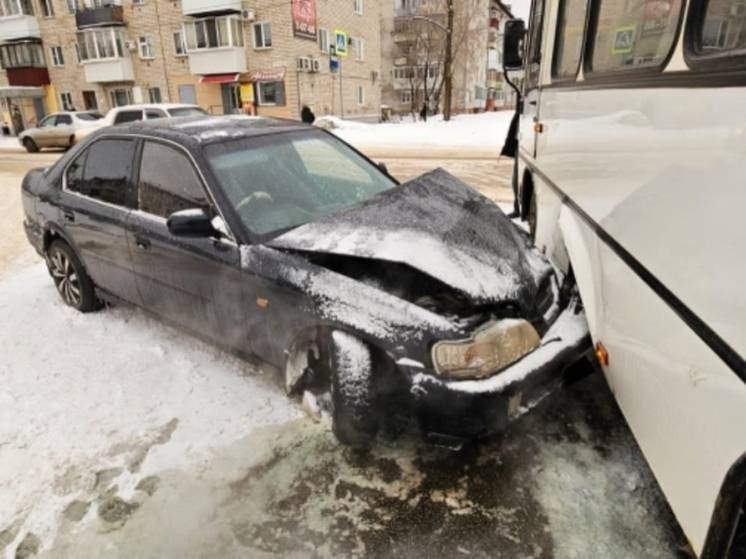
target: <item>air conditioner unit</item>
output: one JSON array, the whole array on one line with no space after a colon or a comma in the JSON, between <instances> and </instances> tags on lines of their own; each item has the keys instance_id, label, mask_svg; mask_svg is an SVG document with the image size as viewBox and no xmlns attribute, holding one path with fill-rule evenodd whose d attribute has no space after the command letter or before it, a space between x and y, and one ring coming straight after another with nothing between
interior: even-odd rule
<instances>
[{"instance_id":1,"label":"air conditioner unit","mask_svg":"<svg viewBox=\"0 0 746 559\"><path fill-rule=\"evenodd\" d=\"M242 19L247 22L254 22L256 19L256 14L254 9L246 9L242 10Z\"/></svg>"},{"instance_id":2,"label":"air conditioner unit","mask_svg":"<svg viewBox=\"0 0 746 559\"><path fill-rule=\"evenodd\" d=\"M307 72L310 70L311 62L310 58L302 56L297 58L297 71Z\"/></svg>"},{"instance_id":3,"label":"air conditioner unit","mask_svg":"<svg viewBox=\"0 0 746 559\"><path fill-rule=\"evenodd\" d=\"M125 40L124 43L126 49L130 51L134 51L137 50L137 44L135 41L129 40Z\"/></svg>"},{"instance_id":4,"label":"air conditioner unit","mask_svg":"<svg viewBox=\"0 0 746 559\"><path fill-rule=\"evenodd\" d=\"M318 59L312 59L311 64L311 71L314 72L320 72L321 68L321 61Z\"/></svg>"},{"instance_id":5,"label":"air conditioner unit","mask_svg":"<svg viewBox=\"0 0 746 559\"><path fill-rule=\"evenodd\" d=\"M737 5L732 5L730 9L730 13L731 17L740 17L746 14L746 5L744 4L735 4Z\"/></svg>"}]
</instances>

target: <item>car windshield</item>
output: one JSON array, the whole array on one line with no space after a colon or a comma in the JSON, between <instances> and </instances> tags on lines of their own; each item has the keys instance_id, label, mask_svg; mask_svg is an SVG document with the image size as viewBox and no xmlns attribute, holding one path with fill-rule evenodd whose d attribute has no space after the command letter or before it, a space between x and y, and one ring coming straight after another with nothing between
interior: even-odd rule
<instances>
[{"instance_id":1,"label":"car windshield","mask_svg":"<svg viewBox=\"0 0 746 559\"><path fill-rule=\"evenodd\" d=\"M103 118L102 114L96 113L77 113L76 116L78 119L86 121L94 121Z\"/></svg>"},{"instance_id":2,"label":"car windshield","mask_svg":"<svg viewBox=\"0 0 746 559\"><path fill-rule=\"evenodd\" d=\"M217 179L246 228L255 234L266 237L343 210L371 198L384 191L395 187L396 183L368 161L343 143L320 131L291 132L214 144L206 147L206 155Z\"/></svg>"},{"instance_id":3,"label":"car windshield","mask_svg":"<svg viewBox=\"0 0 746 559\"><path fill-rule=\"evenodd\" d=\"M173 117L200 116L203 116L208 114L206 111L199 107L182 107L178 108L174 108L168 109L169 114Z\"/></svg>"}]
</instances>

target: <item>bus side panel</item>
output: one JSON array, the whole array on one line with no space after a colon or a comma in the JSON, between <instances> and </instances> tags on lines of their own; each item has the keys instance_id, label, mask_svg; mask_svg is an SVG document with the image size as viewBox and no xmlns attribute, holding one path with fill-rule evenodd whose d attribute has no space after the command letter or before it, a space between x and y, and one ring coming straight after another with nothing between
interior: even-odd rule
<instances>
[{"instance_id":1,"label":"bus side panel","mask_svg":"<svg viewBox=\"0 0 746 559\"><path fill-rule=\"evenodd\" d=\"M611 358L605 372L617 400L674 512L698 554L702 549L714 507L724 476L746 447L743 427L746 423L746 388L692 330L685 326L669 306L599 239L595 232L568 207L563 207L559 222L584 300L594 341L603 341Z\"/></svg>"}]
</instances>

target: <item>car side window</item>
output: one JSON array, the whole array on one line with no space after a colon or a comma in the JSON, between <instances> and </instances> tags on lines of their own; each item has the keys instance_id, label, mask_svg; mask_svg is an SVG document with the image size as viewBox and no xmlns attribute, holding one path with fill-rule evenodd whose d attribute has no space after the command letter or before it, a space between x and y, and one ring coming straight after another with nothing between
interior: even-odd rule
<instances>
[{"instance_id":1,"label":"car side window","mask_svg":"<svg viewBox=\"0 0 746 559\"><path fill-rule=\"evenodd\" d=\"M143 114L141 110L131 110L129 111L122 111L118 113L115 117L113 124L118 124L136 121L143 120Z\"/></svg>"},{"instance_id":2,"label":"car side window","mask_svg":"<svg viewBox=\"0 0 746 559\"><path fill-rule=\"evenodd\" d=\"M68 125L72 124L72 119L70 115L58 115L56 119L55 125L59 126L60 125Z\"/></svg>"},{"instance_id":3,"label":"car side window","mask_svg":"<svg viewBox=\"0 0 746 559\"><path fill-rule=\"evenodd\" d=\"M38 127L46 127L54 125L54 124L56 117L55 115L51 115L53 116L48 116L39 122Z\"/></svg>"},{"instance_id":4,"label":"car side window","mask_svg":"<svg viewBox=\"0 0 746 559\"><path fill-rule=\"evenodd\" d=\"M201 182L190 160L182 153L173 148L157 142L146 141L143 146L139 177L138 200L139 209L148 213L166 218L172 213L185 209L199 208L209 210L210 203Z\"/></svg>"},{"instance_id":5,"label":"car side window","mask_svg":"<svg viewBox=\"0 0 746 559\"><path fill-rule=\"evenodd\" d=\"M165 113L159 110L151 109L147 110L146 111L146 118L149 119L154 119L167 117Z\"/></svg>"},{"instance_id":6,"label":"car side window","mask_svg":"<svg viewBox=\"0 0 746 559\"><path fill-rule=\"evenodd\" d=\"M85 151L72 162L68 167L66 173L66 188L71 191L76 192L80 192L87 153L87 151Z\"/></svg>"},{"instance_id":7,"label":"car side window","mask_svg":"<svg viewBox=\"0 0 746 559\"><path fill-rule=\"evenodd\" d=\"M134 141L126 139L103 139L95 142L88 148L85 166L79 192L86 196L112 204L123 206L128 206L128 195L131 191L130 187L135 145Z\"/></svg>"}]
</instances>

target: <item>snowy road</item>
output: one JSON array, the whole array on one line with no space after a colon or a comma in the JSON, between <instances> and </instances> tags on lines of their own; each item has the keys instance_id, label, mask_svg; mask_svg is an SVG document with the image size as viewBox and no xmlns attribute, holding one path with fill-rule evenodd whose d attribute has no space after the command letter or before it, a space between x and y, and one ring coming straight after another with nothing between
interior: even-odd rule
<instances>
[{"instance_id":1,"label":"snowy road","mask_svg":"<svg viewBox=\"0 0 746 559\"><path fill-rule=\"evenodd\" d=\"M357 454L337 446L326 425L307 421L270 374L166 326L133 309L117 308L80 316L61 303L44 268L26 246L14 246L0 273L0 555L9 558L36 550L48 557L233 557L296 556L519 557L675 557L682 538L602 378L592 377L562 391L513 425L511 432L487 445L457 453L426 447L409 435L386 439L369 454ZM16 213L20 167L0 154L3 208ZM0 224L0 235L19 237L20 223L8 219ZM26 168L40 161L29 156Z\"/></svg>"}]
</instances>

